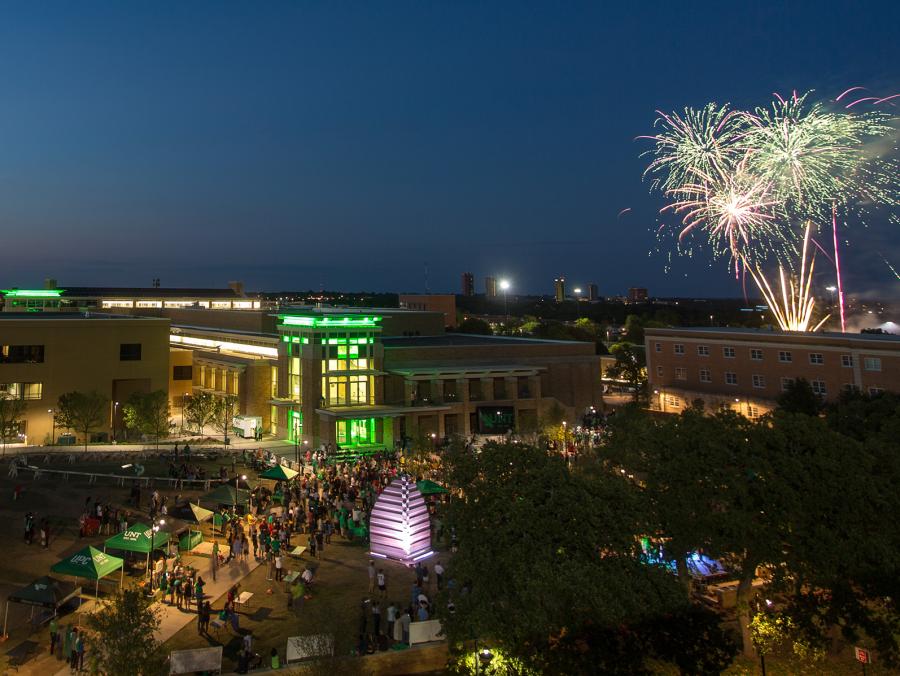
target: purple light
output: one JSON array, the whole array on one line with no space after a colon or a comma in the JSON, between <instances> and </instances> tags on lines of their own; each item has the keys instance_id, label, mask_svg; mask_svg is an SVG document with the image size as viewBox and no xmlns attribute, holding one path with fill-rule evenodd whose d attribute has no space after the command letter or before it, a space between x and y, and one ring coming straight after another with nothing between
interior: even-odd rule
<instances>
[{"instance_id":1,"label":"purple light","mask_svg":"<svg viewBox=\"0 0 900 676\"><path fill-rule=\"evenodd\" d=\"M377 499L370 520L371 555L398 561L406 565L410 565L433 554L430 539L430 525L426 504L416 485L408 476L404 475L392 481Z\"/></svg>"}]
</instances>

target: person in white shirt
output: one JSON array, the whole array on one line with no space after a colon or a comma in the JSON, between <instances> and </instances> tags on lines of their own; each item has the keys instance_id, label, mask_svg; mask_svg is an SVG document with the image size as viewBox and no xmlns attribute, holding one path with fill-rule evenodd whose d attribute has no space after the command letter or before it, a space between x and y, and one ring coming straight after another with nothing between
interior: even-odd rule
<instances>
[{"instance_id":1,"label":"person in white shirt","mask_svg":"<svg viewBox=\"0 0 900 676\"><path fill-rule=\"evenodd\" d=\"M440 590L443 588L443 576L445 571L439 559L434 567L434 570L436 579L437 589Z\"/></svg>"},{"instance_id":2,"label":"person in white shirt","mask_svg":"<svg viewBox=\"0 0 900 676\"><path fill-rule=\"evenodd\" d=\"M380 598L386 598L386 576L383 569L379 569L376 578L379 593Z\"/></svg>"}]
</instances>

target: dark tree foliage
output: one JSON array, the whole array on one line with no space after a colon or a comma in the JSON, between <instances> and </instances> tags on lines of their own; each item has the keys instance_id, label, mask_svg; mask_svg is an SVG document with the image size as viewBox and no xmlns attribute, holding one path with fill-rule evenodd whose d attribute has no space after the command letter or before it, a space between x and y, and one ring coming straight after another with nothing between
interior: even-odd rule
<instances>
[{"instance_id":1,"label":"dark tree foliage","mask_svg":"<svg viewBox=\"0 0 900 676\"><path fill-rule=\"evenodd\" d=\"M809 382L802 378L796 378L777 399L777 405L780 410L790 413L796 413L811 416L819 415L823 406L822 398L814 392Z\"/></svg>"}]
</instances>

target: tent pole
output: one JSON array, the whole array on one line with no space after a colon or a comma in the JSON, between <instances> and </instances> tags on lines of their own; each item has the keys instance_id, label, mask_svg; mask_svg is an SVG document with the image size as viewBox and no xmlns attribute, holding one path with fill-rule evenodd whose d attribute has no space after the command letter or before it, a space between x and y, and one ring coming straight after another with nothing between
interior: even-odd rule
<instances>
[{"instance_id":1,"label":"tent pole","mask_svg":"<svg viewBox=\"0 0 900 676\"><path fill-rule=\"evenodd\" d=\"M120 591L122 590L124 583L124 566L123 564L120 570L121 571L120 576Z\"/></svg>"},{"instance_id":2,"label":"tent pole","mask_svg":"<svg viewBox=\"0 0 900 676\"><path fill-rule=\"evenodd\" d=\"M95 592L95 600L99 601L99 576L96 581Z\"/></svg>"},{"instance_id":3,"label":"tent pole","mask_svg":"<svg viewBox=\"0 0 900 676\"><path fill-rule=\"evenodd\" d=\"M8 611L9 609L9 601L7 601L6 606L4 617L4 623L3 636L6 637L7 635Z\"/></svg>"}]
</instances>

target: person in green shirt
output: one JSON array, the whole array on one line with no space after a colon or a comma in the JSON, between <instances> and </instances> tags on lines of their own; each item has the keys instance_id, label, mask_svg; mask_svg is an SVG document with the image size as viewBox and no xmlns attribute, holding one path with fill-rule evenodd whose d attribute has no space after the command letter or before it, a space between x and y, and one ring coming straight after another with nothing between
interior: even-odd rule
<instances>
[{"instance_id":1,"label":"person in green shirt","mask_svg":"<svg viewBox=\"0 0 900 676\"><path fill-rule=\"evenodd\" d=\"M58 638L58 624L55 615L51 620L49 625L50 639L50 654L52 655L54 652Z\"/></svg>"},{"instance_id":2,"label":"person in green shirt","mask_svg":"<svg viewBox=\"0 0 900 676\"><path fill-rule=\"evenodd\" d=\"M271 669L276 670L280 669L280 657L277 648L273 647L271 651Z\"/></svg>"},{"instance_id":3,"label":"person in green shirt","mask_svg":"<svg viewBox=\"0 0 900 676\"><path fill-rule=\"evenodd\" d=\"M211 569L212 577L213 581L216 581L216 576L218 568L219 562L219 548L218 541L214 540L212 551L211 564Z\"/></svg>"}]
</instances>

